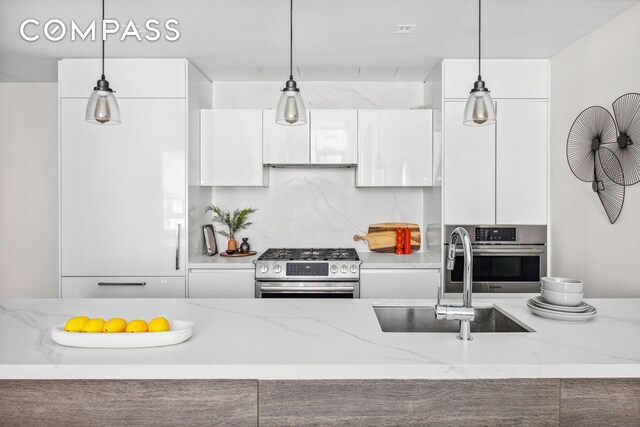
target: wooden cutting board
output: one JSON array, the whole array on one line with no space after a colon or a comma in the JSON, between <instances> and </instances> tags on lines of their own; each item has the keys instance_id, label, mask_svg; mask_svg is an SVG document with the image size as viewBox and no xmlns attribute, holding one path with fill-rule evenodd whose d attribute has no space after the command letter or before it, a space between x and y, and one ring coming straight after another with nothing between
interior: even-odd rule
<instances>
[{"instance_id":1,"label":"wooden cutting board","mask_svg":"<svg viewBox=\"0 0 640 427\"><path fill-rule=\"evenodd\" d=\"M411 252L420 250L421 242L420 228L417 224L398 222L392 223L382 223L370 225L366 236L355 235L354 238L355 241L363 240L368 242L370 250L376 252L395 253L396 247L396 228L409 228L411 231Z\"/></svg>"}]
</instances>

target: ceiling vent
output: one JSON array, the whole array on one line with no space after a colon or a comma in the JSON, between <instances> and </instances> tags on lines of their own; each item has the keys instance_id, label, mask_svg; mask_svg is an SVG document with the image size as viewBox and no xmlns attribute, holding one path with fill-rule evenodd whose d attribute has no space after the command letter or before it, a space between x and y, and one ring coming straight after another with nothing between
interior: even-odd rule
<instances>
[{"instance_id":1,"label":"ceiling vent","mask_svg":"<svg viewBox=\"0 0 640 427\"><path fill-rule=\"evenodd\" d=\"M414 33L416 25L414 24L397 24L395 28L395 33L398 34L410 34Z\"/></svg>"}]
</instances>

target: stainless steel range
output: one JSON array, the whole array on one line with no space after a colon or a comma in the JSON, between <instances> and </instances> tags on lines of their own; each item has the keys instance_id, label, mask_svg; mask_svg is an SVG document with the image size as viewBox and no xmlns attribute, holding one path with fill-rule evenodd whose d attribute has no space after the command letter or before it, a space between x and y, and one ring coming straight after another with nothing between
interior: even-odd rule
<instances>
[{"instance_id":1,"label":"stainless steel range","mask_svg":"<svg viewBox=\"0 0 640 427\"><path fill-rule=\"evenodd\" d=\"M361 262L355 249L349 248L325 249L269 249L265 252L255 261L255 298L360 298L360 266Z\"/></svg>"}]
</instances>

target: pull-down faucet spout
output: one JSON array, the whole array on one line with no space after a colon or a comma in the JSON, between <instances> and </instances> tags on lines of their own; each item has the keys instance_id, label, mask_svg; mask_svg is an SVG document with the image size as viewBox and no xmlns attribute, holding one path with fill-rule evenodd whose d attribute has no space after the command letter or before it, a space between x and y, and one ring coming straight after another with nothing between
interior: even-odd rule
<instances>
[{"instance_id":1,"label":"pull-down faucet spout","mask_svg":"<svg viewBox=\"0 0 640 427\"><path fill-rule=\"evenodd\" d=\"M441 305L440 300L440 293L438 293L438 301L435 308L436 318L444 320L460 320L460 331L458 338L462 340L471 340L470 327L470 322L474 320L475 316L474 310L472 306L472 289L473 267L473 256L470 236L466 230L462 227L458 227L450 234L449 246L447 255L446 268L453 271L455 263L456 245L459 237L462 241L464 257L463 284L463 306Z\"/></svg>"}]
</instances>

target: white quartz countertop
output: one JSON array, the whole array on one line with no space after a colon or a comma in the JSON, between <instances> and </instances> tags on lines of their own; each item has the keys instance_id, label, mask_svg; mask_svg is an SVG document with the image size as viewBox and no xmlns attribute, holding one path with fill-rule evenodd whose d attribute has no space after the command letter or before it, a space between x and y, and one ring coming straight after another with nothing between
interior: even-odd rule
<instances>
[{"instance_id":1,"label":"white quartz countertop","mask_svg":"<svg viewBox=\"0 0 640 427\"><path fill-rule=\"evenodd\" d=\"M362 262L361 268L366 269L414 268L419 269L441 269L441 254L438 252L416 252L404 255L398 255L394 253L357 252Z\"/></svg>"},{"instance_id":2,"label":"white quartz countertop","mask_svg":"<svg viewBox=\"0 0 640 427\"><path fill-rule=\"evenodd\" d=\"M437 269L441 268L441 260L439 252L416 252L406 255L397 255L393 253L357 252L362 262L361 269L391 269L396 268ZM190 258L188 265L190 269L255 269L254 261L262 254L259 251L255 256L239 257L223 257L219 255L210 256L204 255Z\"/></svg>"},{"instance_id":3,"label":"white quartz countertop","mask_svg":"<svg viewBox=\"0 0 640 427\"><path fill-rule=\"evenodd\" d=\"M0 300L0 379L129 379L166 378L335 379L401 378L408 379L525 378L614 377L640 377L640 299L594 299L588 301L598 308L599 316L583 324L567 324L536 317L529 312L524 299L498 300L494 304L536 331L529 333L476 333L472 342L459 341L453 333L385 333L381 331L370 300L179 299L26 299L22 300ZM158 316L194 322L194 334L188 341L174 346L142 349L87 349L60 346L51 340L50 329L76 315L107 318L116 317L149 319ZM404 304L432 305L433 301L395 301ZM476 299L473 306L488 306L495 302Z\"/></svg>"},{"instance_id":4,"label":"white quartz countertop","mask_svg":"<svg viewBox=\"0 0 640 427\"><path fill-rule=\"evenodd\" d=\"M254 269L256 265L252 262L258 259L262 252L258 252L255 256L235 257L224 257L217 254L212 256L202 255L194 257L190 257L188 264L189 269Z\"/></svg>"}]
</instances>

